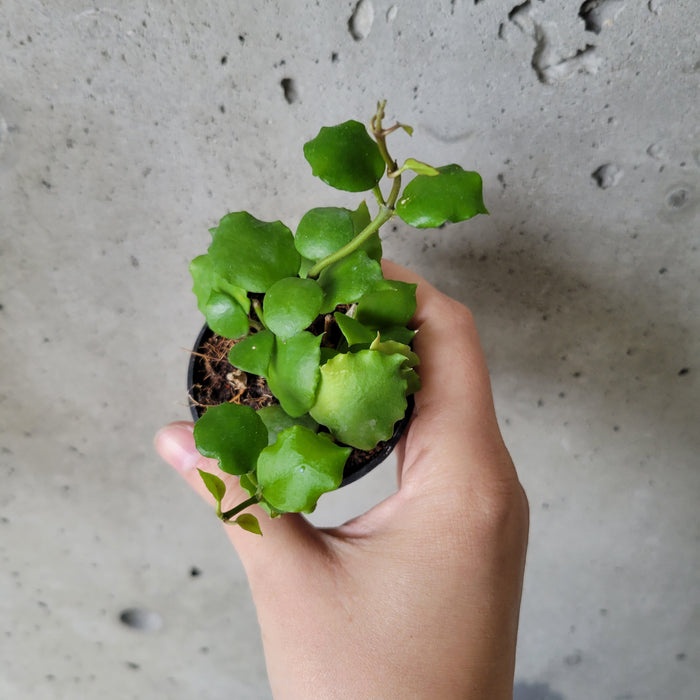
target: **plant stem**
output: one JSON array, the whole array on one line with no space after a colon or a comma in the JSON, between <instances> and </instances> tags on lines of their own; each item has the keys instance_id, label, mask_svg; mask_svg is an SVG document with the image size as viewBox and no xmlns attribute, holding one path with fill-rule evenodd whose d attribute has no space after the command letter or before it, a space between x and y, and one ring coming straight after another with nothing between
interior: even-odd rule
<instances>
[{"instance_id":1,"label":"plant stem","mask_svg":"<svg viewBox=\"0 0 700 700\"><path fill-rule=\"evenodd\" d=\"M315 278L327 267L350 254L356 250L385 223L394 215L393 204L391 207L382 205L378 214L358 235L347 244L321 260L314 265L308 272L308 276ZM392 195L395 188L392 188Z\"/></svg>"},{"instance_id":2,"label":"plant stem","mask_svg":"<svg viewBox=\"0 0 700 700\"><path fill-rule=\"evenodd\" d=\"M245 509L259 502L258 496L256 495L241 503L235 507L221 514L220 518L224 521L228 521L236 515Z\"/></svg>"}]
</instances>

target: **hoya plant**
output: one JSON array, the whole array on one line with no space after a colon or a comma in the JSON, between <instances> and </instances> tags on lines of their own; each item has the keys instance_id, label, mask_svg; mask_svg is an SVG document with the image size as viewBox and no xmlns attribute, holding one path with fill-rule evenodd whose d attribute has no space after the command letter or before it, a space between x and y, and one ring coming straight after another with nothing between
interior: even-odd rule
<instances>
[{"instance_id":1,"label":"hoya plant","mask_svg":"<svg viewBox=\"0 0 700 700\"><path fill-rule=\"evenodd\" d=\"M314 207L304 214L294 232L280 221L264 222L245 211L227 213L211 231L212 240L207 253L194 259L190 266L197 302L211 332L230 341L228 360L235 370L228 378L243 387L233 400L207 407L193 428L198 451L217 460L221 471L237 476L250 498L222 513L225 484L217 475L201 472L205 484L217 502L221 520L260 534L260 525L253 515L242 511L257 503L272 517L288 512L312 512L321 494L340 487L347 461L353 451L370 451L391 438L396 424L406 413L410 395L419 390L418 357L411 347L414 331L408 327L416 308L415 285L384 277L380 263L383 251L378 231L395 216L416 228L437 227L488 212L483 204L481 176L452 163L437 168L409 157L401 165L388 153L387 136L401 129L411 135L412 127L398 123L385 128L385 102L381 102L367 127L353 120L322 129L303 149L313 174L335 189L372 194L374 213L363 199L354 210L341 207ZM264 387L272 399L261 405L243 400L244 389L252 382Z\"/></svg>"}]
</instances>

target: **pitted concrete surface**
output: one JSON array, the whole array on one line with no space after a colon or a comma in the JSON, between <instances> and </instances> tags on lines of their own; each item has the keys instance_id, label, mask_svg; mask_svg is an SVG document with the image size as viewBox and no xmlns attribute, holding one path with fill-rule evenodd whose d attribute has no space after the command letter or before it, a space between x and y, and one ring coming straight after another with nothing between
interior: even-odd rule
<instances>
[{"instance_id":1,"label":"pitted concrete surface","mask_svg":"<svg viewBox=\"0 0 700 700\"><path fill-rule=\"evenodd\" d=\"M281 219L293 227L310 206L355 204L356 198L336 193L312 177L300 148L323 124L370 117L377 99L387 98L389 115L415 126L415 137L395 136L394 154L480 170L491 216L435 231L413 231L398 222L387 230L385 252L473 308L489 360L501 424L531 501L532 529L523 605L515 697L519 700L697 700L700 683L698 591L698 375L700 144L697 115L700 8L695 0L532 0L304 2L110 3L5 0L0 7L0 340L0 475L0 697L10 700L68 698L269 698L254 610L241 566L212 515L154 455L151 436L165 421L187 418L184 383L188 349L202 323L190 290L187 262L206 248L209 227L229 210L246 209L262 220ZM356 484L322 499L314 521L333 524L365 509L393 490L393 462Z\"/></svg>"}]
</instances>

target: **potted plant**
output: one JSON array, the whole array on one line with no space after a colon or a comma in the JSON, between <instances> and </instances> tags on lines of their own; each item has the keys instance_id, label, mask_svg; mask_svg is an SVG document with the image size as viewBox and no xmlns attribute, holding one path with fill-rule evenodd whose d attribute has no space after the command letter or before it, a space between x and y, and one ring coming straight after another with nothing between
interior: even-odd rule
<instances>
[{"instance_id":1,"label":"potted plant","mask_svg":"<svg viewBox=\"0 0 700 700\"><path fill-rule=\"evenodd\" d=\"M410 347L414 333L408 326L416 308L415 285L383 277L379 229L396 215L416 228L437 227L488 212L483 204L481 176L454 164L436 168L409 157L400 167L388 152L387 137L400 129L412 135L412 128L400 123L384 128L385 102L381 102L370 122L370 130L355 120L324 128L304 146L304 154L315 175L332 187L349 192L372 192L378 208L373 216L365 200L354 210L338 207L314 207L303 215L294 234L281 221L262 222L244 210L227 214L211 232L213 238L206 254L195 257L190 266L198 305L207 323L193 355L190 397L198 418L193 431L197 448L203 455L217 459L221 471L238 476L249 498L224 513L220 505L226 489L220 477L201 471L201 476L218 503L218 517L260 535L260 526L253 514L241 512L257 503L273 518L285 512L312 512L320 496L367 471L367 463L391 449L412 408L412 394L420 388L417 356ZM414 177L404 186L403 180L409 171Z\"/></svg>"}]
</instances>

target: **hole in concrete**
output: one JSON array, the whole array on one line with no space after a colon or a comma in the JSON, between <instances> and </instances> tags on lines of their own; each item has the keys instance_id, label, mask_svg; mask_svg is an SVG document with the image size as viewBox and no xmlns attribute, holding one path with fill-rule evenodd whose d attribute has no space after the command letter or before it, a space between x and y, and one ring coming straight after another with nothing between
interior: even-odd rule
<instances>
[{"instance_id":1,"label":"hole in concrete","mask_svg":"<svg viewBox=\"0 0 700 700\"><path fill-rule=\"evenodd\" d=\"M687 205L690 198L690 194L689 190L683 187L680 187L671 192L666 199L667 206L672 209L679 209Z\"/></svg>"},{"instance_id":2,"label":"hole in concrete","mask_svg":"<svg viewBox=\"0 0 700 700\"><path fill-rule=\"evenodd\" d=\"M292 104L297 101L298 95L295 83L293 79L289 78L285 78L281 80L280 84L283 90L285 99L287 103Z\"/></svg>"},{"instance_id":3,"label":"hole in concrete","mask_svg":"<svg viewBox=\"0 0 700 700\"><path fill-rule=\"evenodd\" d=\"M192 566L190 570L190 576L193 577L197 577L201 575L202 571L196 566Z\"/></svg>"},{"instance_id":4,"label":"hole in concrete","mask_svg":"<svg viewBox=\"0 0 700 700\"><path fill-rule=\"evenodd\" d=\"M603 189L607 189L618 184L623 174L622 169L611 163L607 163L602 165L593 172L591 176L596 182L599 188Z\"/></svg>"},{"instance_id":5,"label":"hole in concrete","mask_svg":"<svg viewBox=\"0 0 700 700\"><path fill-rule=\"evenodd\" d=\"M119 616L120 622L126 626L141 631L156 631L162 627L163 622L161 616L156 612L141 608L129 608L122 611Z\"/></svg>"}]
</instances>

